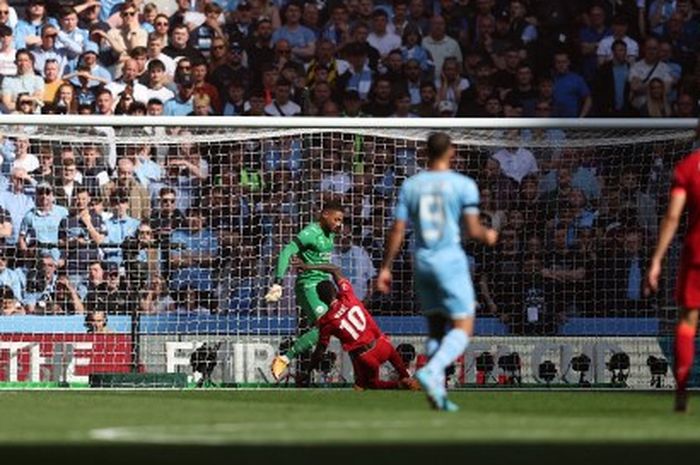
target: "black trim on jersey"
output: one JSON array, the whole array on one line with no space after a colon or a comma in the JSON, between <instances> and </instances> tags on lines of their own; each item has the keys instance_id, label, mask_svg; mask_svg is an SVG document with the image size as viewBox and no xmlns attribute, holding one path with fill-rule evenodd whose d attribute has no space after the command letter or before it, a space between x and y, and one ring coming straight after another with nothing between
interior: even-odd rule
<instances>
[{"instance_id":1,"label":"black trim on jersey","mask_svg":"<svg viewBox=\"0 0 700 465\"><path fill-rule=\"evenodd\" d=\"M296 244L300 251L306 250L305 249L305 247L299 238L295 237L292 241Z\"/></svg>"}]
</instances>

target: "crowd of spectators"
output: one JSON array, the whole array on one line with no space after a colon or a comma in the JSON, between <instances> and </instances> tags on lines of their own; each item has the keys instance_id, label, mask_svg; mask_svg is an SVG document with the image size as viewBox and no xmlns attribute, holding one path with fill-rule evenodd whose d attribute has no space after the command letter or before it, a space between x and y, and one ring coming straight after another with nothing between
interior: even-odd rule
<instances>
[{"instance_id":1,"label":"crowd of spectators","mask_svg":"<svg viewBox=\"0 0 700 465\"><path fill-rule=\"evenodd\" d=\"M200 2L178 1L176 10L168 5L90 1L75 5L31 0L22 13L0 0L0 65L3 112L166 115L295 115L403 117L456 116L696 116L700 72L700 1L674 0L600 2L497 0L375 3L371 0L328 3ZM377 313L406 315L418 311L410 294L411 260L406 248L398 261L396 286L391 297L376 296L371 287L381 256L398 185L421 165L420 145L407 140L354 135L279 137L231 143L191 143L186 129L149 128L129 135L143 143L104 143L109 131L97 126L74 142L55 143L32 133L0 138L0 296L3 314L87 314L93 319L109 314L152 313L208 314L266 312L259 298L268 283L276 255L326 199L341 200L347 207L347 225L333 258L349 275L358 294ZM566 133L554 129L493 133L504 148L460 146L456 169L474 177L481 188L483 219L501 231L501 242L494 251L470 249L481 314L497 317L517 333L553 333L571 316L656 316L658 304L640 294L646 254L655 238L673 163L691 147L687 140L649 145L619 142L593 149L564 149ZM294 311L294 293L289 291L277 311ZM284 288L292 289L292 274Z\"/></svg>"},{"instance_id":2,"label":"crowd of spectators","mask_svg":"<svg viewBox=\"0 0 700 465\"><path fill-rule=\"evenodd\" d=\"M569 117L616 116L689 117L697 115L700 92L700 0L344 0L308 2L277 0L117 1L31 0L20 10L0 0L0 67L3 112L160 115L210 115L455 117L542 116Z\"/></svg>"}]
</instances>

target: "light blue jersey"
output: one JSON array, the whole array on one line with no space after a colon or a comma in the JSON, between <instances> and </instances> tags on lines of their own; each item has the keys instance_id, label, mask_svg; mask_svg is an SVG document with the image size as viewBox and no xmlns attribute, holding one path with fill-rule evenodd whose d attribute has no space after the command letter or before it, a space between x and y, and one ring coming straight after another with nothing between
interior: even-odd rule
<instances>
[{"instance_id":1,"label":"light blue jersey","mask_svg":"<svg viewBox=\"0 0 700 465\"><path fill-rule=\"evenodd\" d=\"M479 214L479 193L476 183L470 178L452 171L425 171L406 180L401 188L395 214L397 220L410 221L415 232L415 287L425 313L445 312L450 318L461 318L473 315L475 304L474 292L469 272L467 258L462 246L462 219L464 214Z\"/></svg>"}]
</instances>

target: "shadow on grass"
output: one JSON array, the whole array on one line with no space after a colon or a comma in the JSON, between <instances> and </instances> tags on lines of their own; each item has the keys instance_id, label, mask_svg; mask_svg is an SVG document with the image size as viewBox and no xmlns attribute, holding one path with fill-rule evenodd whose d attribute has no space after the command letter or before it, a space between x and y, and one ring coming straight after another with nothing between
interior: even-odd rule
<instances>
[{"instance_id":1,"label":"shadow on grass","mask_svg":"<svg viewBox=\"0 0 700 465\"><path fill-rule=\"evenodd\" d=\"M110 444L82 446L49 445L5 446L0 447L0 457L8 464L60 463L101 465L164 464L193 464L260 465L265 464L288 465L294 464L315 465L398 465L417 464L424 465L492 463L497 464L543 464L576 465L668 463L668 459L696 458L700 450L700 443L652 444L518 444L506 443L494 444L477 443L456 445L446 444L405 444L370 446L361 445L285 446L174 446L114 445Z\"/></svg>"}]
</instances>

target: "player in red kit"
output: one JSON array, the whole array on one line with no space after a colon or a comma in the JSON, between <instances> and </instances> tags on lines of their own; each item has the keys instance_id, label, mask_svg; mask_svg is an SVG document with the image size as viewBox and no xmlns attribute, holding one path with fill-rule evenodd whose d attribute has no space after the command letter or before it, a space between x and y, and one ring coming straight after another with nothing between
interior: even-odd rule
<instances>
[{"instance_id":1,"label":"player in red kit","mask_svg":"<svg viewBox=\"0 0 700 465\"><path fill-rule=\"evenodd\" d=\"M336 285L327 280L317 284L317 292L320 299L329 306L329 311L316 321L320 331L319 341L312 356L311 367L317 366L328 346L331 336L339 338L344 350L349 354L352 361L355 375L355 387L363 389L418 389L418 385L411 378L400 356L389 340L382 332L363 304L355 295L349 280L342 275L339 268L332 265L310 265L298 264L301 269L313 269L327 272L333 275ZM384 381L379 379L379 369L387 360L399 374L399 381Z\"/></svg>"},{"instance_id":2,"label":"player in red kit","mask_svg":"<svg viewBox=\"0 0 700 465\"><path fill-rule=\"evenodd\" d=\"M655 292L658 287L662 261L677 230L683 210L687 205L689 213L689 222L683 245L680 267L677 278L676 289L676 299L681 311L676 329L674 351L674 373L677 384L675 410L681 412L687 411L687 393L686 389L695 353L695 338L700 306L700 150L691 153L675 167L669 205L662 221L657 245L647 274L645 288L645 293Z\"/></svg>"}]
</instances>

